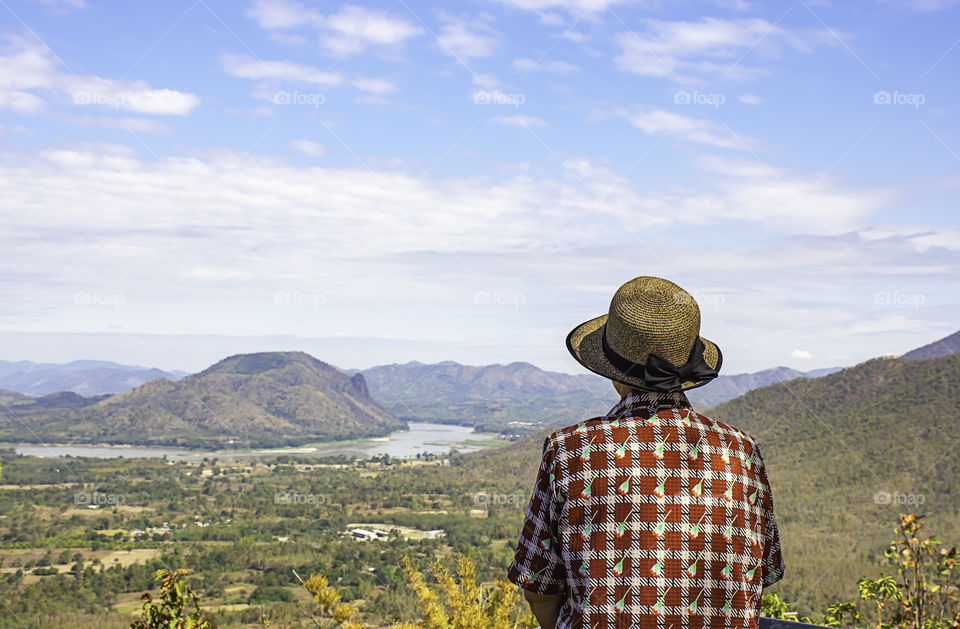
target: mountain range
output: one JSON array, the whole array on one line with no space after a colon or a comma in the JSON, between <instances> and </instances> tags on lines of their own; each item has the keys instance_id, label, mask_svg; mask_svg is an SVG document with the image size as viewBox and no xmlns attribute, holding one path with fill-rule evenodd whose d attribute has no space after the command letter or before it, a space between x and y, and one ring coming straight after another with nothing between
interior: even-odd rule
<instances>
[{"instance_id":1,"label":"mountain range","mask_svg":"<svg viewBox=\"0 0 960 629\"><path fill-rule=\"evenodd\" d=\"M346 369L348 373L362 372L370 383L374 396L389 405L399 414L412 415L403 409L402 403L412 406L448 405L461 396L475 400L542 398L552 395L584 392L609 398L610 381L588 372L574 375L542 370L528 363L519 362L502 365L468 366L451 361L428 364L412 361L404 364L381 365L362 370ZM189 374L184 371L159 369L98 360L78 360L63 364L21 361L0 361L0 388L33 396L68 391L87 396L130 391L147 382L160 378L176 381ZM688 395L694 404L705 407L730 399L756 387L800 376L815 377L836 371L839 367L826 368L803 372L785 367L776 367L758 372L720 376L708 386L690 391ZM449 416L438 407L432 411L422 408L432 416ZM577 406L577 411L594 407L586 401Z\"/></svg>"},{"instance_id":2,"label":"mountain range","mask_svg":"<svg viewBox=\"0 0 960 629\"><path fill-rule=\"evenodd\" d=\"M97 395L105 393L117 393L131 390L149 381L161 378L177 380L188 374L180 370L168 371L145 367L124 365L109 361L91 360L78 360L64 364L42 363L23 360L13 362L0 360L0 388L38 396L61 391L70 391L83 395Z\"/></svg>"},{"instance_id":3,"label":"mountain range","mask_svg":"<svg viewBox=\"0 0 960 629\"><path fill-rule=\"evenodd\" d=\"M22 442L104 442L164 445L258 447L386 434L415 420L472 425L482 430L522 436L549 425L564 425L607 412L619 399L609 380L590 373L573 375L546 371L524 362L469 367L449 360L431 365L415 361L356 370L342 370L301 352L265 352L231 356L196 374L187 375L101 361L76 361L63 366L24 361L0 363L0 379L14 380L28 390L42 390L56 381L97 382L96 374L119 373L138 379L156 371L165 375L119 393L82 396L69 390L32 396L21 390L0 390L0 440ZM776 383L817 379L836 372L837 367L806 372L778 367L754 373L723 375L707 385L687 392L696 409L702 411ZM959 333L903 355L904 359L949 351L960 338ZM46 379L29 380L27 376L48 373Z\"/></svg>"},{"instance_id":4,"label":"mountain range","mask_svg":"<svg viewBox=\"0 0 960 629\"><path fill-rule=\"evenodd\" d=\"M452 361L429 364L414 361L403 364L382 365L362 370L344 370L351 374L362 373L370 387L371 395L393 414L408 420L423 420L471 425L483 430L525 435L532 426L547 423L561 424L604 413L616 402L617 396L608 380L588 372L575 375L546 371L526 362L478 366L462 365ZM63 365L25 361L0 361L0 389L37 397L34 411L63 410L59 398L45 399L52 393L70 392L97 398L90 400L69 398L74 409L98 403L103 394L131 392L148 383L147 395L176 395L180 389L169 384L181 380L187 373L93 360L78 360ZM688 392L688 396L697 408L704 408L732 398L756 387L801 376L811 377L837 369L823 369L805 373L783 366L754 373L722 375L708 385Z\"/></svg>"},{"instance_id":5,"label":"mountain range","mask_svg":"<svg viewBox=\"0 0 960 629\"><path fill-rule=\"evenodd\" d=\"M519 432L509 423L556 424L570 423L607 412L619 398L609 380L589 372L575 375L545 371L525 362L516 362L504 365L467 366L451 361L429 364L413 361L408 363L378 366L363 370L348 370L354 373L364 373L372 394L398 416L442 422L466 423L490 431ZM692 404L699 410L733 398L749 390L769 384L799 377L815 377L836 371L839 367L803 372L785 367L777 367L759 372L720 376L706 386L691 390L687 394Z\"/></svg>"},{"instance_id":6,"label":"mountain range","mask_svg":"<svg viewBox=\"0 0 960 629\"><path fill-rule=\"evenodd\" d=\"M88 399L69 392L35 398L0 390L5 412L0 414L0 440L14 442L115 443L205 447L267 447L370 436L382 436L407 425L370 397L363 374L349 374L302 352L269 352L231 356L200 372L175 381L164 379L152 380L128 392Z\"/></svg>"}]
</instances>

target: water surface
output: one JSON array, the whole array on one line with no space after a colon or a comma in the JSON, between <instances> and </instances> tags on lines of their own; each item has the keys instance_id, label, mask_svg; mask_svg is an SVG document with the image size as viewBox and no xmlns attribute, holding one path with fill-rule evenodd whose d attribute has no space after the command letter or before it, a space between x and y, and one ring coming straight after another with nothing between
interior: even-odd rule
<instances>
[{"instance_id":1,"label":"water surface","mask_svg":"<svg viewBox=\"0 0 960 629\"><path fill-rule=\"evenodd\" d=\"M167 458L171 460L196 460L213 457L230 460L256 458L286 454L301 456L335 456L340 454L362 458L368 458L385 454L395 458L412 458L420 454L448 454L453 447L462 452L479 450L486 446L468 445L464 441L495 439L495 434L476 432L472 427L422 422L408 422L409 430L394 432L383 438L312 444L307 446L256 450L189 450L160 447L78 445L15 445L14 450L19 454L43 457L77 456L100 458Z\"/></svg>"}]
</instances>

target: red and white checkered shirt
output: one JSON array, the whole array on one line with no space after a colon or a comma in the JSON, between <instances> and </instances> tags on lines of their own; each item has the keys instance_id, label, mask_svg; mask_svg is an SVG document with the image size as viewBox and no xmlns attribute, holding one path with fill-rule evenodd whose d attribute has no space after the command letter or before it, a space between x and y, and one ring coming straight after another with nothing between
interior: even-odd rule
<instances>
[{"instance_id":1,"label":"red and white checkered shirt","mask_svg":"<svg viewBox=\"0 0 960 629\"><path fill-rule=\"evenodd\" d=\"M565 596L556 629L658 628L757 629L762 589L782 578L784 568L770 487L757 441L737 429L694 412L684 393L640 393L623 398L607 415L556 431L545 440L541 465L508 579L529 591Z\"/></svg>"}]
</instances>

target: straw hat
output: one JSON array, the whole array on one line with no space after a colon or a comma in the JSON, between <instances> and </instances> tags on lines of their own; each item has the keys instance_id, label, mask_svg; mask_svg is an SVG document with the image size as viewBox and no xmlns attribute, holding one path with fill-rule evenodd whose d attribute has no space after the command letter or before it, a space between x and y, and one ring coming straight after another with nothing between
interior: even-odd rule
<instances>
[{"instance_id":1,"label":"straw hat","mask_svg":"<svg viewBox=\"0 0 960 629\"><path fill-rule=\"evenodd\" d=\"M618 382L643 390L663 392L687 390L704 385L717 376L722 362L722 354L716 344L700 336L700 310L693 297L674 283L658 277L640 276L625 283L616 292L611 301L609 313L582 323L568 334L566 344L573 357L587 369Z\"/></svg>"}]
</instances>

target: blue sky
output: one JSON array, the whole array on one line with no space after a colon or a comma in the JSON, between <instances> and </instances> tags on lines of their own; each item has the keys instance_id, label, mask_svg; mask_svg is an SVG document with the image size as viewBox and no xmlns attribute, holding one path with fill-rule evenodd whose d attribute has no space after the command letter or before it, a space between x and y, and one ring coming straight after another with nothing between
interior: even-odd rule
<instances>
[{"instance_id":1,"label":"blue sky","mask_svg":"<svg viewBox=\"0 0 960 629\"><path fill-rule=\"evenodd\" d=\"M56 362L88 357L195 371L233 352L301 348L342 367L449 359L475 365L525 360L551 370L581 372L562 344L569 328L606 311L615 288L638 274L668 277L695 295L702 309L702 333L724 349L726 374L786 365L801 369L852 364L877 355L904 351L957 331L960 161L958 3L947 0L635 2L611 0L507 0L463 3L286 1L111 3L86 0L2 1L0 5L0 341L0 358Z\"/></svg>"}]
</instances>

